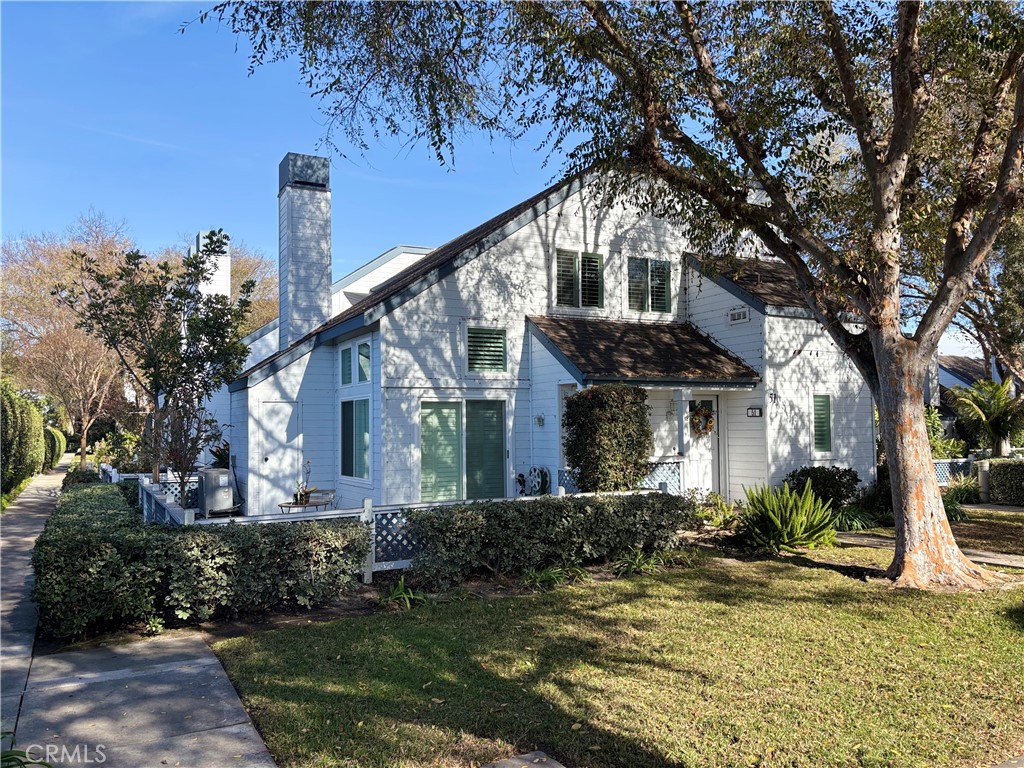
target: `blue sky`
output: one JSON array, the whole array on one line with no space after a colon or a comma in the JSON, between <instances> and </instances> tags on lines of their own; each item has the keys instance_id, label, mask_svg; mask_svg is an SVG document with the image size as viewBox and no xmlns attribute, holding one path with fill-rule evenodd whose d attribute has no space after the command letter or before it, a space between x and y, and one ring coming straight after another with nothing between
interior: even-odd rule
<instances>
[{"instance_id":1,"label":"blue sky","mask_svg":"<svg viewBox=\"0 0 1024 768\"><path fill-rule=\"evenodd\" d=\"M246 43L214 23L192 24L183 35L178 29L214 3L128 2L115 3L9 2L0 2L0 132L0 233L5 239L63 231L91 209L124 224L144 253L180 244L199 230L219 227L273 260L277 255L277 166L286 152L327 153L319 144L326 131L325 121L291 61L266 65L249 77ZM333 251L335 279L397 244L437 246L549 185L558 170L557 160L545 169L532 141L491 143L479 137L466 137L457 145L455 169L440 168L425 145L404 149L397 139L373 146L365 156L332 157ZM948 339L942 350L961 354L960 345Z\"/></svg>"},{"instance_id":2,"label":"blue sky","mask_svg":"<svg viewBox=\"0 0 1024 768\"><path fill-rule=\"evenodd\" d=\"M292 62L267 65L249 77L246 43L215 24L193 25L182 35L178 28L212 3L56 3L4 2L0 6L2 75L2 236L62 232L90 208L126 225L143 251L155 252L205 228L220 227L270 258L277 256L277 166L287 151L327 154L319 145L326 124ZM454 171L440 168L425 145L403 150L397 139L372 147L365 157L332 158L334 277L339 277L396 244L436 246L546 187L558 169L555 164L545 170L533 144L492 143L473 137L459 144Z\"/></svg>"}]
</instances>

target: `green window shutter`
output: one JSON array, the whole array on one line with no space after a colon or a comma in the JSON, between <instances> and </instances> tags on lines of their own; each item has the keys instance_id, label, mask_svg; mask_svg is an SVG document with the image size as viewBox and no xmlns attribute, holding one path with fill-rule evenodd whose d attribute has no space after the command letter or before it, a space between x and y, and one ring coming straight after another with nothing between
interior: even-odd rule
<instances>
[{"instance_id":1,"label":"green window shutter","mask_svg":"<svg viewBox=\"0 0 1024 768\"><path fill-rule=\"evenodd\" d=\"M369 381L371 377L371 356L369 343L360 343L358 346L358 382L365 382Z\"/></svg>"},{"instance_id":2,"label":"green window shutter","mask_svg":"<svg viewBox=\"0 0 1024 768\"><path fill-rule=\"evenodd\" d=\"M352 383L352 350L349 346L341 350L341 381L342 385L348 385Z\"/></svg>"},{"instance_id":3,"label":"green window shutter","mask_svg":"<svg viewBox=\"0 0 1024 768\"><path fill-rule=\"evenodd\" d=\"M354 409L353 420L354 424L353 433L354 452L353 461L353 476L358 478L369 479L370 440L369 429L369 399L354 401Z\"/></svg>"},{"instance_id":4,"label":"green window shutter","mask_svg":"<svg viewBox=\"0 0 1024 768\"><path fill-rule=\"evenodd\" d=\"M466 412L466 483L468 499L503 498L506 493L506 471L504 403L499 401L481 401L471 400L465 402Z\"/></svg>"},{"instance_id":5,"label":"green window shutter","mask_svg":"<svg viewBox=\"0 0 1024 768\"><path fill-rule=\"evenodd\" d=\"M506 331L502 329L480 328L467 328L468 371L473 372L480 372L495 371L502 372L507 370L507 352Z\"/></svg>"},{"instance_id":6,"label":"green window shutter","mask_svg":"<svg viewBox=\"0 0 1024 768\"><path fill-rule=\"evenodd\" d=\"M353 401L343 401L341 405L341 475L345 477L354 477L354 472L354 413Z\"/></svg>"},{"instance_id":7,"label":"green window shutter","mask_svg":"<svg viewBox=\"0 0 1024 768\"><path fill-rule=\"evenodd\" d=\"M603 268L603 257L598 254L585 253L581 255L580 284L580 306L602 308L604 303Z\"/></svg>"},{"instance_id":8,"label":"green window shutter","mask_svg":"<svg viewBox=\"0 0 1024 768\"><path fill-rule=\"evenodd\" d=\"M574 307L579 306L579 285L578 262L576 253L559 249L556 253L556 305Z\"/></svg>"},{"instance_id":9,"label":"green window shutter","mask_svg":"<svg viewBox=\"0 0 1024 768\"><path fill-rule=\"evenodd\" d=\"M647 304L648 296L648 260L639 258L628 258L628 305L630 310L637 311L645 311L649 308Z\"/></svg>"},{"instance_id":10,"label":"green window shutter","mask_svg":"<svg viewBox=\"0 0 1024 768\"><path fill-rule=\"evenodd\" d=\"M671 312L671 265L668 261L652 260L650 264L650 307L653 312Z\"/></svg>"},{"instance_id":11,"label":"green window shutter","mask_svg":"<svg viewBox=\"0 0 1024 768\"><path fill-rule=\"evenodd\" d=\"M814 451L819 452L830 452L832 448L830 397L826 395L814 395L813 399L814 417Z\"/></svg>"},{"instance_id":12,"label":"green window shutter","mask_svg":"<svg viewBox=\"0 0 1024 768\"><path fill-rule=\"evenodd\" d=\"M421 485L421 502L456 500L462 497L461 403L421 403L421 441L420 445Z\"/></svg>"}]
</instances>

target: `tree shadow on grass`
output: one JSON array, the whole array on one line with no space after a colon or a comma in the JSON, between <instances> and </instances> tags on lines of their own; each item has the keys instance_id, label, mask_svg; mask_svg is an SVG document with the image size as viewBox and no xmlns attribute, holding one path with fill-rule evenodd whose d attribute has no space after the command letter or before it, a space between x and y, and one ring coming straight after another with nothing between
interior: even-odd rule
<instances>
[{"instance_id":1,"label":"tree shadow on grass","mask_svg":"<svg viewBox=\"0 0 1024 768\"><path fill-rule=\"evenodd\" d=\"M818 561L802 555L794 555L786 556L785 561L801 567L819 570L831 571L845 577L866 583L870 579L885 579L885 569L871 566L865 566L853 564L844 564Z\"/></svg>"}]
</instances>

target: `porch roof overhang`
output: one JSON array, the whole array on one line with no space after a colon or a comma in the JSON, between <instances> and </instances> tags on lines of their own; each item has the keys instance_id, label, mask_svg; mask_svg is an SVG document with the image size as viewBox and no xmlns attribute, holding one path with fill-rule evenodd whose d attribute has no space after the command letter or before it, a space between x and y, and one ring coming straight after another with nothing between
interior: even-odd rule
<instances>
[{"instance_id":1,"label":"porch roof overhang","mask_svg":"<svg viewBox=\"0 0 1024 768\"><path fill-rule=\"evenodd\" d=\"M753 389L761 379L758 373L737 357L719 346L690 323L645 323L573 317L529 316L527 320L531 333L563 366L582 385L614 383L627 383L639 386L723 389Z\"/></svg>"}]
</instances>

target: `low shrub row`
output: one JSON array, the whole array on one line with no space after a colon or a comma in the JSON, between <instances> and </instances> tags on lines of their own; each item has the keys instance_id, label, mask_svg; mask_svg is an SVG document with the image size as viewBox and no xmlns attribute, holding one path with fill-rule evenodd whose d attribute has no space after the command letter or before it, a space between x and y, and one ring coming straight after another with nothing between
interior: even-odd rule
<instances>
[{"instance_id":1,"label":"low shrub row","mask_svg":"<svg viewBox=\"0 0 1024 768\"><path fill-rule=\"evenodd\" d=\"M32 559L36 574L35 594L41 626L60 638L79 638L93 633L144 623L152 626L193 624L211 619L289 607L306 608L327 603L354 586L369 546L368 531L362 524L337 521L269 524L171 527L142 524L138 511L128 504L121 488L111 484L79 484L68 487L36 544Z\"/></svg>"},{"instance_id":2,"label":"low shrub row","mask_svg":"<svg viewBox=\"0 0 1024 768\"><path fill-rule=\"evenodd\" d=\"M995 459L990 462L989 477L991 500L999 503L1024 506L1024 459Z\"/></svg>"},{"instance_id":3,"label":"low shrub row","mask_svg":"<svg viewBox=\"0 0 1024 768\"><path fill-rule=\"evenodd\" d=\"M677 543L680 531L697 527L696 503L684 497L656 493L633 495L581 497L543 497L533 500L484 502L406 511L411 533L422 547L412 564L417 581L436 589L446 589L464 580L473 572L485 571L505 575L518 575L530 568L539 569L554 565L577 565L613 560L638 549L647 552L670 548Z\"/></svg>"},{"instance_id":4,"label":"low shrub row","mask_svg":"<svg viewBox=\"0 0 1024 768\"><path fill-rule=\"evenodd\" d=\"M45 452L42 415L35 403L21 395L9 380L0 380L0 489L5 495L42 470Z\"/></svg>"},{"instance_id":5,"label":"low shrub row","mask_svg":"<svg viewBox=\"0 0 1024 768\"><path fill-rule=\"evenodd\" d=\"M67 445L66 438L63 432L52 427L46 426L44 433L44 454L43 467L48 469L56 467L66 450Z\"/></svg>"}]
</instances>

